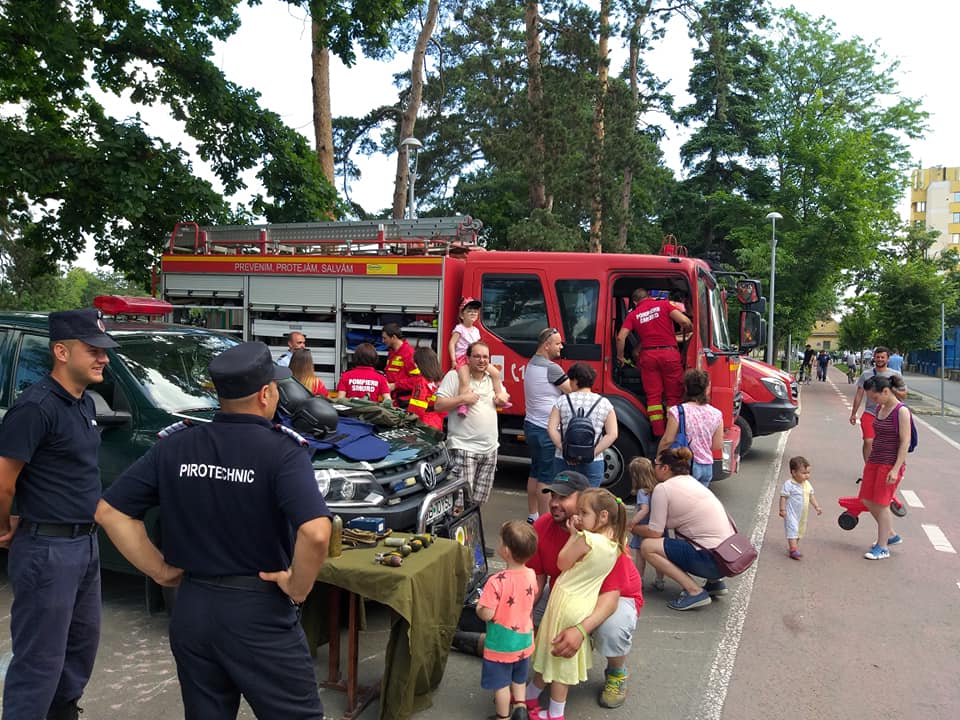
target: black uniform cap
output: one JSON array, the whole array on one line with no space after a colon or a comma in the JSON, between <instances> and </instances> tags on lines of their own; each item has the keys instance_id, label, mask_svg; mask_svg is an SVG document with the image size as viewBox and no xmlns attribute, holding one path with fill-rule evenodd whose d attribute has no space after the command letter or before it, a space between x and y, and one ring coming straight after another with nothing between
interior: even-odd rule
<instances>
[{"instance_id":1,"label":"black uniform cap","mask_svg":"<svg viewBox=\"0 0 960 720\"><path fill-rule=\"evenodd\" d=\"M96 348L114 348L119 345L106 333L105 326L98 310L94 309L82 309L80 310L59 311L51 312L48 317L49 337L52 342L67 340L79 340Z\"/></svg>"},{"instance_id":2,"label":"black uniform cap","mask_svg":"<svg viewBox=\"0 0 960 720\"><path fill-rule=\"evenodd\" d=\"M290 369L276 365L273 361L269 348L263 342L246 342L230 348L213 358L209 366L210 375L220 397L226 399L235 399L242 398L255 394L264 386L275 380L279 380L293 376Z\"/></svg>"}]
</instances>

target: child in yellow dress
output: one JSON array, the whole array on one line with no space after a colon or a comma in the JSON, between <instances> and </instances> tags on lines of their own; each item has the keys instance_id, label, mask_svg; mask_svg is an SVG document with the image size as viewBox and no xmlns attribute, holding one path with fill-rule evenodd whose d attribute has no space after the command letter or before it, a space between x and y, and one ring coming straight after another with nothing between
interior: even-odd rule
<instances>
[{"instance_id":1,"label":"child in yellow dress","mask_svg":"<svg viewBox=\"0 0 960 720\"><path fill-rule=\"evenodd\" d=\"M594 610L602 583L613 567L619 553L627 552L626 543L627 513L622 502L607 490L592 488L580 493L577 514L568 520L567 528L571 536L559 553L558 565L562 572L551 590L544 614L538 630L532 664L534 669L533 688L528 688L527 698L550 683L550 705L548 710L540 709L530 702L532 720L562 720L569 687L585 680L592 661L591 643L585 641L572 658L558 657L552 654L553 640L565 629L576 626L587 636L580 624Z\"/></svg>"}]
</instances>

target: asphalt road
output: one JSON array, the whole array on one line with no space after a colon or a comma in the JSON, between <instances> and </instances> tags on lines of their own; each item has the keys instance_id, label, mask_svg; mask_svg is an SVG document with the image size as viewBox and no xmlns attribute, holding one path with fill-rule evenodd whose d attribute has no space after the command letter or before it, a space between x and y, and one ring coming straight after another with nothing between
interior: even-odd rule
<instances>
[{"instance_id":1,"label":"asphalt road","mask_svg":"<svg viewBox=\"0 0 960 720\"><path fill-rule=\"evenodd\" d=\"M935 527L956 547L960 545L955 467L960 449L960 417L938 417L939 405L911 395L918 417L921 444L910 460L904 488L914 494L908 516L895 525L906 540L888 561L870 562L861 557L872 542L873 522L866 516L853 532L839 529L837 497L856 494L855 478L860 474L859 431L847 422L853 390L839 371L830 370L829 382L803 386L801 423L792 433L757 439L738 476L712 485L743 531L750 534L761 551L759 560L747 573L730 581L730 594L707 608L680 614L665 605L679 590L668 581L666 592L648 591L628 666L630 677L627 702L618 710L602 710L595 701L602 685L602 658L595 657L589 681L570 691L567 718L655 717L661 720L757 720L771 718L951 718L960 716L960 685L957 681L960 652L960 568L956 553L934 549ZM178 685L167 642L165 617L145 614L140 581L107 572L104 576L104 631L95 671L82 704L89 718L170 719L183 717ZM782 523L776 512L778 488L787 477L786 460L793 454L804 454L813 464L813 483L825 513L811 520L799 563L786 557ZM432 707L415 715L417 720L492 716L491 696L479 688L480 660L452 652ZM525 467L505 464L499 472L494 493L483 514L490 546L501 521L525 516ZM361 682L374 682L380 675L389 619L381 608L368 609L368 630L361 635ZM5 576L0 573L0 676L9 655L8 617L11 598ZM339 717L344 708L344 696L334 691L320 691L328 716ZM324 652L317 662L318 678L327 676ZM362 712L360 720L376 720L375 705ZM920 383L909 377L911 387L925 392ZM254 717L245 706L239 717Z\"/></svg>"}]
</instances>

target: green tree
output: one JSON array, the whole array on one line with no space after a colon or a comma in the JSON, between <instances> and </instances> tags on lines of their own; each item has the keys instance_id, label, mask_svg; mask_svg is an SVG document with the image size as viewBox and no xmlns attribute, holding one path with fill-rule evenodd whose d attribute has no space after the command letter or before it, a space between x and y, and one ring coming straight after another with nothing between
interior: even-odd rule
<instances>
[{"instance_id":1,"label":"green tree","mask_svg":"<svg viewBox=\"0 0 960 720\"><path fill-rule=\"evenodd\" d=\"M875 326L872 315L873 296L865 296L849 303L849 311L841 320L839 324L839 343L841 348L859 352L864 349L875 345L874 338L874 330Z\"/></svg>"},{"instance_id":2,"label":"green tree","mask_svg":"<svg viewBox=\"0 0 960 720\"><path fill-rule=\"evenodd\" d=\"M0 117L0 218L9 218L16 229L13 238L37 252L32 272L50 275L59 261L75 259L90 236L96 239L97 259L145 282L148 270L175 221L187 217L202 222L242 220L258 213L271 220L310 219L341 210L334 189L324 179L306 139L258 104L258 93L230 82L212 61L214 40L226 40L240 25L235 10L240 0L159 0L147 3L96 0L6 0L0 12L0 102L9 110ZM196 143L198 156L210 165L227 196L244 190L243 173L254 168L266 191L238 208L230 208L220 191L198 177L185 151L151 135L139 115L121 119L110 117L96 97L122 94L136 105L163 105Z\"/></svg>"},{"instance_id":3,"label":"green tree","mask_svg":"<svg viewBox=\"0 0 960 720\"><path fill-rule=\"evenodd\" d=\"M778 334L806 332L818 316L831 312L851 270L867 267L877 259L878 248L896 234L899 223L897 209L910 160L905 141L922 133L926 116L919 108L919 102L901 94L896 81L896 65L859 39L840 39L831 21L811 18L789 9L776 24L777 42L771 49L771 91L763 119L764 139L771 153L768 162L773 184L767 206L743 206L745 213L730 235L733 250L745 269L763 278L770 270L770 223L763 219L769 210L778 210L785 218L777 224L777 257L776 328Z\"/></svg>"},{"instance_id":4,"label":"green tree","mask_svg":"<svg viewBox=\"0 0 960 720\"><path fill-rule=\"evenodd\" d=\"M910 260L903 264L891 262L885 263L876 284L877 300L873 316L877 340L881 344L906 350L920 350L932 348L941 335L940 305L944 292L944 282L933 263L922 260Z\"/></svg>"}]
</instances>

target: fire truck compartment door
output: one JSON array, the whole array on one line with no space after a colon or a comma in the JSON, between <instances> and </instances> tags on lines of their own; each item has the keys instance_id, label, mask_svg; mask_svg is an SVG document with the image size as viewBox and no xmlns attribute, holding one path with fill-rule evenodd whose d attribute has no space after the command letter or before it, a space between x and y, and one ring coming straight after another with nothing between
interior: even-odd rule
<instances>
[{"instance_id":1,"label":"fire truck compartment door","mask_svg":"<svg viewBox=\"0 0 960 720\"><path fill-rule=\"evenodd\" d=\"M299 277L250 276L249 303L250 309L263 309L288 308L297 310L308 309L317 309L328 312L337 306L336 291L337 278Z\"/></svg>"},{"instance_id":2,"label":"fire truck compartment door","mask_svg":"<svg viewBox=\"0 0 960 720\"><path fill-rule=\"evenodd\" d=\"M369 311L373 306L379 310L404 309L411 312L436 312L440 302L440 283L438 279L393 277L375 277L343 278L343 304L346 310L361 311Z\"/></svg>"},{"instance_id":3,"label":"fire truck compartment door","mask_svg":"<svg viewBox=\"0 0 960 720\"><path fill-rule=\"evenodd\" d=\"M168 273L163 276L164 290L165 297L241 297L243 290L243 278L239 276L207 274L186 274Z\"/></svg>"}]
</instances>

